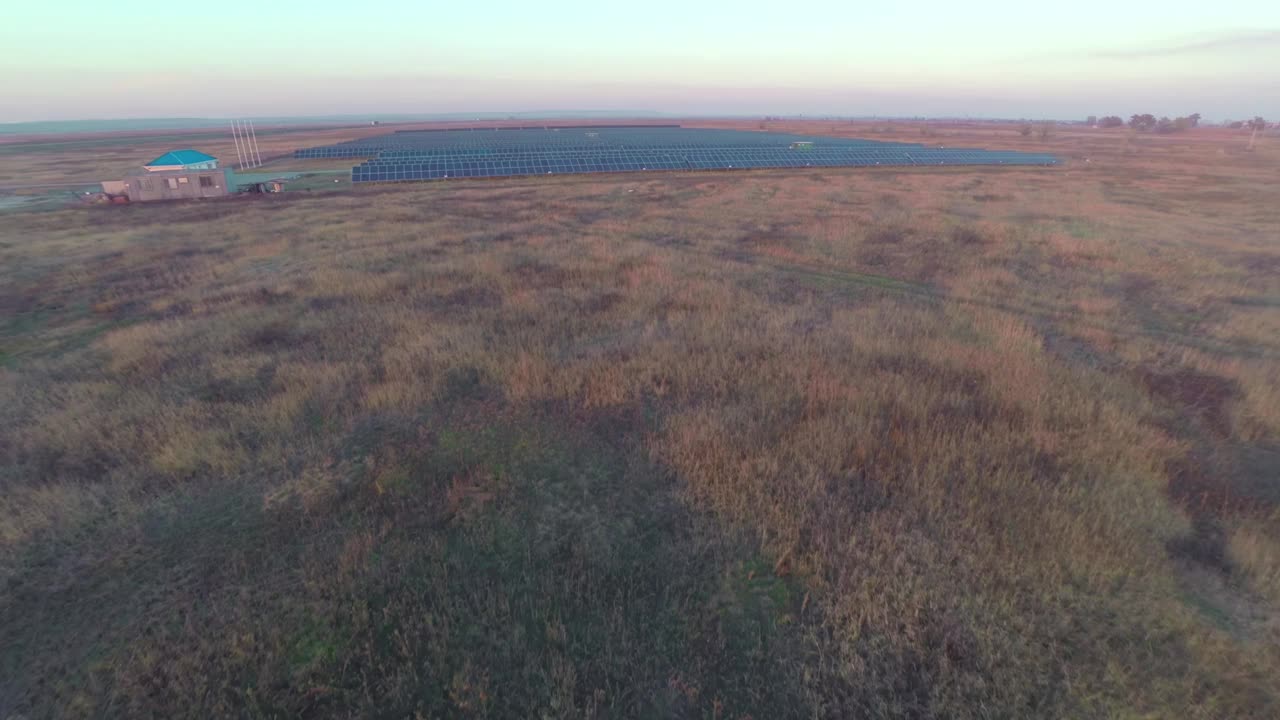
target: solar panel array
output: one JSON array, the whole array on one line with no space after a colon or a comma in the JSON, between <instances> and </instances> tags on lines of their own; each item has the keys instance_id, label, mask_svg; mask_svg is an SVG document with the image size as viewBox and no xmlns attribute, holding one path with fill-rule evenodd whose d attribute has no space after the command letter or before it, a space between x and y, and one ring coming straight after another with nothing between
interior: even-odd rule
<instances>
[{"instance_id":1,"label":"solar panel array","mask_svg":"<svg viewBox=\"0 0 1280 720\"><path fill-rule=\"evenodd\" d=\"M1053 155L948 147L734 130L685 128L677 126L607 127L520 128L407 131L296 151L297 158L368 158L352 170L352 182L391 182L454 178L634 171L867 166L983 165L1051 165L1059 162Z\"/></svg>"}]
</instances>

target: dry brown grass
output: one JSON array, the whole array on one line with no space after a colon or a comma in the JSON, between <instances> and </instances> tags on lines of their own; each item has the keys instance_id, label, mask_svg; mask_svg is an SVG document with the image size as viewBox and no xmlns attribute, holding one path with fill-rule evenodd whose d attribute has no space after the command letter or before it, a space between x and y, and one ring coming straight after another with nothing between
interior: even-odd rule
<instances>
[{"instance_id":1,"label":"dry brown grass","mask_svg":"<svg viewBox=\"0 0 1280 720\"><path fill-rule=\"evenodd\" d=\"M847 717L1275 717L1280 691L1277 362L1280 289L1273 149L1223 155L1212 141L1062 133L1048 143L1075 160L1058 170L692 174L457 183L245 202L97 208L12 216L0 236L0 483L0 716ZM1030 146L1014 132L956 140Z\"/></svg>"}]
</instances>

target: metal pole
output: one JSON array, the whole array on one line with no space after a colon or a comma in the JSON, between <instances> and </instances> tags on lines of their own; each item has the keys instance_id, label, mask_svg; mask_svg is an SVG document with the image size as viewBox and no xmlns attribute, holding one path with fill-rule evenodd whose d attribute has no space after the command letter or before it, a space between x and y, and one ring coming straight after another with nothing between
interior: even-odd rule
<instances>
[{"instance_id":1,"label":"metal pole","mask_svg":"<svg viewBox=\"0 0 1280 720\"><path fill-rule=\"evenodd\" d=\"M250 120L249 124L251 136L253 139L254 154L257 162L257 166L261 166L262 162L256 138L256 134L252 120Z\"/></svg>"},{"instance_id":2,"label":"metal pole","mask_svg":"<svg viewBox=\"0 0 1280 720\"><path fill-rule=\"evenodd\" d=\"M237 120L237 125L241 139L242 144L244 145L245 163L249 169L253 169L253 163L252 152L246 128L243 120Z\"/></svg>"},{"instance_id":3,"label":"metal pole","mask_svg":"<svg viewBox=\"0 0 1280 720\"><path fill-rule=\"evenodd\" d=\"M235 142L236 146L238 161L238 165L241 170L244 166L244 161L236 128L235 120L234 119L230 121L233 137L233 141Z\"/></svg>"},{"instance_id":4,"label":"metal pole","mask_svg":"<svg viewBox=\"0 0 1280 720\"><path fill-rule=\"evenodd\" d=\"M245 156L247 165L251 169L255 166L253 158L252 149L245 121L242 119L237 121L242 141L245 147Z\"/></svg>"},{"instance_id":5,"label":"metal pole","mask_svg":"<svg viewBox=\"0 0 1280 720\"><path fill-rule=\"evenodd\" d=\"M242 119L237 121L242 143L243 143L245 151L245 159L247 166L251 169L255 167L250 140L245 121Z\"/></svg>"},{"instance_id":6,"label":"metal pole","mask_svg":"<svg viewBox=\"0 0 1280 720\"><path fill-rule=\"evenodd\" d=\"M244 148L244 161L245 167L252 169L253 165L251 152L249 147L248 140L243 120L237 120L237 126L241 142Z\"/></svg>"},{"instance_id":7,"label":"metal pole","mask_svg":"<svg viewBox=\"0 0 1280 720\"><path fill-rule=\"evenodd\" d=\"M242 119L240 122L241 131L246 140L248 148L246 154L252 167L257 168L257 163L254 157L253 151L252 138L249 134L247 121Z\"/></svg>"}]
</instances>

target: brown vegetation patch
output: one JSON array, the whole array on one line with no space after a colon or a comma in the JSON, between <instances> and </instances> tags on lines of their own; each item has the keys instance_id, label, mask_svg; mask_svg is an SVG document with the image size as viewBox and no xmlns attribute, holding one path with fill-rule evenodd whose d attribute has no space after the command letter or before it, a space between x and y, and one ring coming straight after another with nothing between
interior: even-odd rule
<instances>
[{"instance_id":1,"label":"brown vegetation patch","mask_svg":"<svg viewBox=\"0 0 1280 720\"><path fill-rule=\"evenodd\" d=\"M951 229L948 235L951 242L964 246L972 246L985 244L989 241L977 229L967 226L956 226Z\"/></svg>"},{"instance_id":2,"label":"brown vegetation patch","mask_svg":"<svg viewBox=\"0 0 1280 720\"><path fill-rule=\"evenodd\" d=\"M1248 271L1253 272L1280 274L1280 253L1275 252L1269 253L1258 253L1242 253L1234 260Z\"/></svg>"},{"instance_id":3,"label":"brown vegetation patch","mask_svg":"<svg viewBox=\"0 0 1280 720\"><path fill-rule=\"evenodd\" d=\"M914 235L914 229L898 226L880 226L872 229L866 236L866 241L871 244L878 245L896 245L901 244L911 239Z\"/></svg>"},{"instance_id":4,"label":"brown vegetation patch","mask_svg":"<svg viewBox=\"0 0 1280 720\"><path fill-rule=\"evenodd\" d=\"M583 302L581 306L584 311L588 313L607 313L621 303L625 298L624 294L609 291L591 295L588 299Z\"/></svg>"},{"instance_id":5,"label":"brown vegetation patch","mask_svg":"<svg viewBox=\"0 0 1280 720\"><path fill-rule=\"evenodd\" d=\"M307 298L306 303L307 307L313 311L322 312L335 309L351 303L351 298L345 296L329 295L315 295Z\"/></svg>"},{"instance_id":6,"label":"brown vegetation patch","mask_svg":"<svg viewBox=\"0 0 1280 720\"><path fill-rule=\"evenodd\" d=\"M1223 572L1229 572L1231 567L1227 554L1227 532L1223 525L1222 514L1240 507L1239 498L1234 496L1221 480L1207 477L1204 469L1195 459L1180 458L1166 462L1166 472L1169 477L1169 494L1191 511L1192 525L1189 533L1173 538L1167 544L1170 553Z\"/></svg>"},{"instance_id":7,"label":"brown vegetation patch","mask_svg":"<svg viewBox=\"0 0 1280 720\"><path fill-rule=\"evenodd\" d=\"M1219 443L1167 461L1165 465L1169 483L1169 495L1195 516L1226 518L1233 516L1265 517L1280 508L1280 450L1274 448L1245 446Z\"/></svg>"},{"instance_id":8,"label":"brown vegetation patch","mask_svg":"<svg viewBox=\"0 0 1280 720\"><path fill-rule=\"evenodd\" d=\"M248 347L257 350L278 350L296 347L305 338L298 331L294 323L286 320L274 320L261 325L245 335L245 342Z\"/></svg>"},{"instance_id":9,"label":"brown vegetation patch","mask_svg":"<svg viewBox=\"0 0 1280 720\"><path fill-rule=\"evenodd\" d=\"M517 279L519 285L531 289L557 288L563 286L568 276L565 268L542 261L536 258L524 256L519 258L507 268L507 272Z\"/></svg>"},{"instance_id":10,"label":"brown vegetation patch","mask_svg":"<svg viewBox=\"0 0 1280 720\"><path fill-rule=\"evenodd\" d=\"M440 297L439 301L440 307L451 308L492 308L502 304L502 295L492 288L475 285L468 285L463 287L452 290Z\"/></svg>"},{"instance_id":11,"label":"brown vegetation patch","mask_svg":"<svg viewBox=\"0 0 1280 720\"><path fill-rule=\"evenodd\" d=\"M996 422L1017 423L1022 414L1017 409L1003 407L988 391L989 378L983 373L967 368L957 368L933 362L915 355L878 355L871 358L868 365L874 371L891 373L906 378L914 386L944 388L948 392L943 400L929 407L929 413L913 429L919 431L965 430L986 427ZM895 413L895 426L904 422L913 423L917 422Z\"/></svg>"},{"instance_id":12,"label":"brown vegetation patch","mask_svg":"<svg viewBox=\"0 0 1280 720\"><path fill-rule=\"evenodd\" d=\"M250 302L257 305L269 306L282 304L291 302L296 298L296 294L291 290L287 288L276 288L263 286L252 291L249 296Z\"/></svg>"},{"instance_id":13,"label":"brown vegetation patch","mask_svg":"<svg viewBox=\"0 0 1280 720\"><path fill-rule=\"evenodd\" d=\"M1201 420L1207 429L1221 437L1229 437L1232 431L1230 404L1242 395L1238 381L1188 368L1181 368L1173 371L1159 372L1142 368L1137 371L1138 378L1147 391L1160 400L1174 404Z\"/></svg>"},{"instance_id":14,"label":"brown vegetation patch","mask_svg":"<svg viewBox=\"0 0 1280 720\"><path fill-rule=\"evenodd\" d=\"M766 224L758 226L747 228L745 232L737 238L736 245L757 248L767 247L785 241L788 235L785 227L775 224Z\"/></svg>"},{"instance_id":15,"label":"brown vegetation patch","mask_svg":"<svg viewBox=\"0 0 1280 720\"><path fill-rule=\"evenodd\" d=\"M1136 273L1125 273L1119 284L1119 289L1126 302L1144 302L1159 289L1159 284L1157 279L1148 275Z\"/></svg>"}]
</instances>

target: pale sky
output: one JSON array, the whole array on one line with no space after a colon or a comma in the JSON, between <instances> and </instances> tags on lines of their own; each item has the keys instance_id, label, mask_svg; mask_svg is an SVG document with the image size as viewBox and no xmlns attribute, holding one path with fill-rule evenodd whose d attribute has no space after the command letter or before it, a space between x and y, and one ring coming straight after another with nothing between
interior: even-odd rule
<instances>
[{"instance_id":1,"label":"pale sky","mask_svg":"<svg viewBox=\"0 0 1280 720\"><path fill-rule=\"evenodd\" d=\"M14 1L0 24L0 121L146 117L234 117L391 113L508 112L566 109L655 111L684 114L928 115L1081 119L1086 115L1147 113L1174 116L1198 112L1210 120L1258 115L1280 120L1280 3L1225 0L1149 3L1085 0L1052 3L1017 0L812 1L804 3L704 0L522 0L518 2L424 2L292 0L218 4L120 0Z\"/></svg>"}]
</instances>

